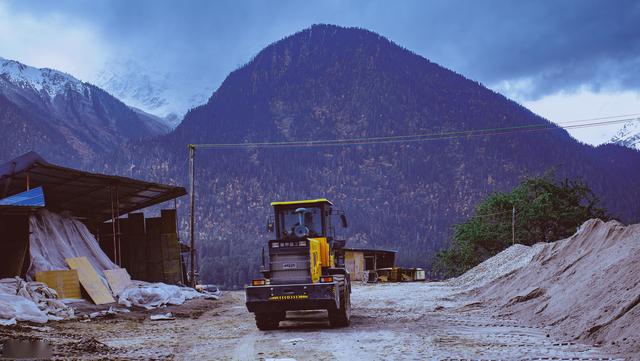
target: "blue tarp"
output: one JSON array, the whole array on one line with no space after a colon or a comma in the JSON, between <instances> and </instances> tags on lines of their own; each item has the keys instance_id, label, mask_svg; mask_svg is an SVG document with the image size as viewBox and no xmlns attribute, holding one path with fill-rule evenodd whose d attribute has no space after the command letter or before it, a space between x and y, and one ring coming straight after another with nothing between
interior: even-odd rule
<instances>
[{"instance_id":1,"label":"blue tarp","mask_svg":"<svg viewBox=\"0 0 640 361\"><path fill-rule=\"evenodd\" d=\"M38 187L27 191L16 194L0 200L0 206L12 206L35 207L44 207L45 205L44 195L42 187Z\"/></svg>"}]
</instances>

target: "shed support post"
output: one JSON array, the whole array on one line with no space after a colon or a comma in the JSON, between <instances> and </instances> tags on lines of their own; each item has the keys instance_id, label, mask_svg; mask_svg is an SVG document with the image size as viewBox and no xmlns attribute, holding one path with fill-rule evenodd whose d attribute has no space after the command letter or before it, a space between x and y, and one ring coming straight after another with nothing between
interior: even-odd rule
<instances>
[{"instance_id":1,"label":"shed support post","mask_svg":"<svg viewBox=\"0 0 640 361\"><path fill-rule=\"evenodd\" d=\"M110 186L110 190L111 208L112 217L111 218L112 225L113 247L113 262L117 264L117 244L116 237L115 216L114 203L113 190L113 186Z\"/></svg>"},{"instance_id":2,"label":"shed support post","mask_svg":"<svg viewBox=\"0 0 640 361\"><path fill-rule=\"evenodd\" d=\"M515 243L515 214L516 216L515 204L512 209L512 245L516 244Z\"/></svg>"},{"instance_id":3,"label":"shed support post","mask_svg":"<svg viewBox=\"0 0 640 361\"><path fill-rule=\"evenodd\" d=\"M196 281L195 252L194 223L195 199L194 195L195 189L195 169L194 171L195 145L190 143L189 148L189 175L190 187L189 191L190 205L190 273L190 282L192 287L195 287L197 282Z\"/></svg>"},{"instance_id":4,"label":"shed support post","mask_svg":"<svg viewBox=\"0 0 640 361\"><path fill-rule=\"evenodd\" d=\"M116 218L117 226L116 224L117 242L117 255L118 257L117 262L118 266L122 267L121 246L121 240L120 215L119 211L120 207L119 200L119 188L117 184L116 185Z\"/></svg>"}]
</instances>

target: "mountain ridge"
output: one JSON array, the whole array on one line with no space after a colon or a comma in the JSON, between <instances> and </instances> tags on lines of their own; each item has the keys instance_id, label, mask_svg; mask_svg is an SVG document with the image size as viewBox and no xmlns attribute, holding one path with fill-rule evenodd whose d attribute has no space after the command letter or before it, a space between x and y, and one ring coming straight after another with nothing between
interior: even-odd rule
<instances>
[{"instance_id":1,"label":"mountain ridge","mask_svg":"<svg viewBox=\"0 0 640 361\"><path fill-rule=\"evenodd\" d=\"M4 123L11 127L18 126L9 122L18 122L22 137L9 139L2 147L2 153L9 157L18 155L32 149L23 148L28 144L45 154L51 153L55 161L61 161L68 165L78 165L96 158L98 154L110 152L115 147L130 139L165 134L170 129L153 116L131 108L105 91L89 83L83 82L68 74L53 69L32 67L16 61L2 58L0 62L0 95L5 116L11 119L0 119ZM49 144L30 134L30 130L35 134L50 133L49 139L60 139ZM56 143L63 143L71 148L59 153L55 148ZM28 138L28 142L20 143Z\"/></svg>"},{"instance_id":2,"label":"mountain ridge","mask_svg":"<svg viewBox=\"0 0 640 361\"><path fill-rule=\"evenodd\" d=\"M259 268L259 248L270 235L265 233L263 221L270 214L270 200L328 197L349 214L351 227L346 231L351 245L397 249L401 266L429 267L430 257L447 243L452 225L469 217L478 201L491 192L508 190L527 177L542 175L555 168L557 177L583 178L614 213L625 221L640 219L640 207L624 191L640 186L640 170L632 165L640 161L638 153L613 145L594 148L576 141L560 127L545 131L433 140L423 142L359 146L267 149L257 148L213 150L196 149L196 204L201 273L205 280L233 288L242 286ZM133 175L153 180L186 184L187 145L197 143L240 143L295 140L340 139L423 133L439 133L535 124L554 126L549 121L478 83L438 65L370 31L327 25L316 25L267 46L249 62L231 73L205 104L190 110L175 131L155 139L132 142L98 166L116 174L135 165ZM183 212L187 212L186 200L177 201ZM180 224L184 232L187 225L185 217Z\"/></svg>"}]
</instances>

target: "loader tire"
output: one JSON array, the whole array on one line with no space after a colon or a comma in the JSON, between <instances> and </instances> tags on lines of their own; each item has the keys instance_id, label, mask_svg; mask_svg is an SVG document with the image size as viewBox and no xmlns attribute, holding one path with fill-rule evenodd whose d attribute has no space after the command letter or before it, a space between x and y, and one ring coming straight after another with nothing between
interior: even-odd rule
<instances>
[{"instance_id":1,"label":"loader tire","mask_svg":"<svg viewBox=\"0 0 640 361\"><path fill-rule=\"evenodd\" d=\"M274 330L279 327L279 323L283 318L281 314L277 313L255 313L255 319L257 328L262 331L270 330Z\"/></svg>"},{"instance_id":2,"label":"loader tire","mask_svg":"<svg viewBox=\"0 0 640 361\"><path fill-rule=\"evenodd\" d=\"M350 325L351 308L350 299L350 293L346 286L344 287L340 302L340 308L333 310L328 310L330 326L335 328L342 327L346 327Z\"/></svg>"}]
</instances>

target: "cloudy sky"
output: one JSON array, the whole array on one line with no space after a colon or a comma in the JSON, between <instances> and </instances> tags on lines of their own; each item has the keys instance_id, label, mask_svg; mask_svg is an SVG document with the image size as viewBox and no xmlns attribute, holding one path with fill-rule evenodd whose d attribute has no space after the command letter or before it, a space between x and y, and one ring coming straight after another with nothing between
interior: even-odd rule
<instances>
[{"instance_id":1,"label":"cloudy sky","mask_svg":"<svg viewBox=\"0 0 640 361\"><path fill-rule=\"evenodd\" d=\"M210 92L218 86L229 72L248 61L265 46L317 22L368 28L427 58L504 94L552 121L559 122L640 112L640 2L619 0L475 1L339 1L335 0L313 1L253 0L249 1L89 0L0 0L0 56L36 66L60 69L87 81L94 81L109 64L135 64L149 72L150 76L181 80L167 83L179 93ZM606 140L619 125L606 128L591 128L573 133L579 139L595 144Z\"/></svg>"}]
</instances>

